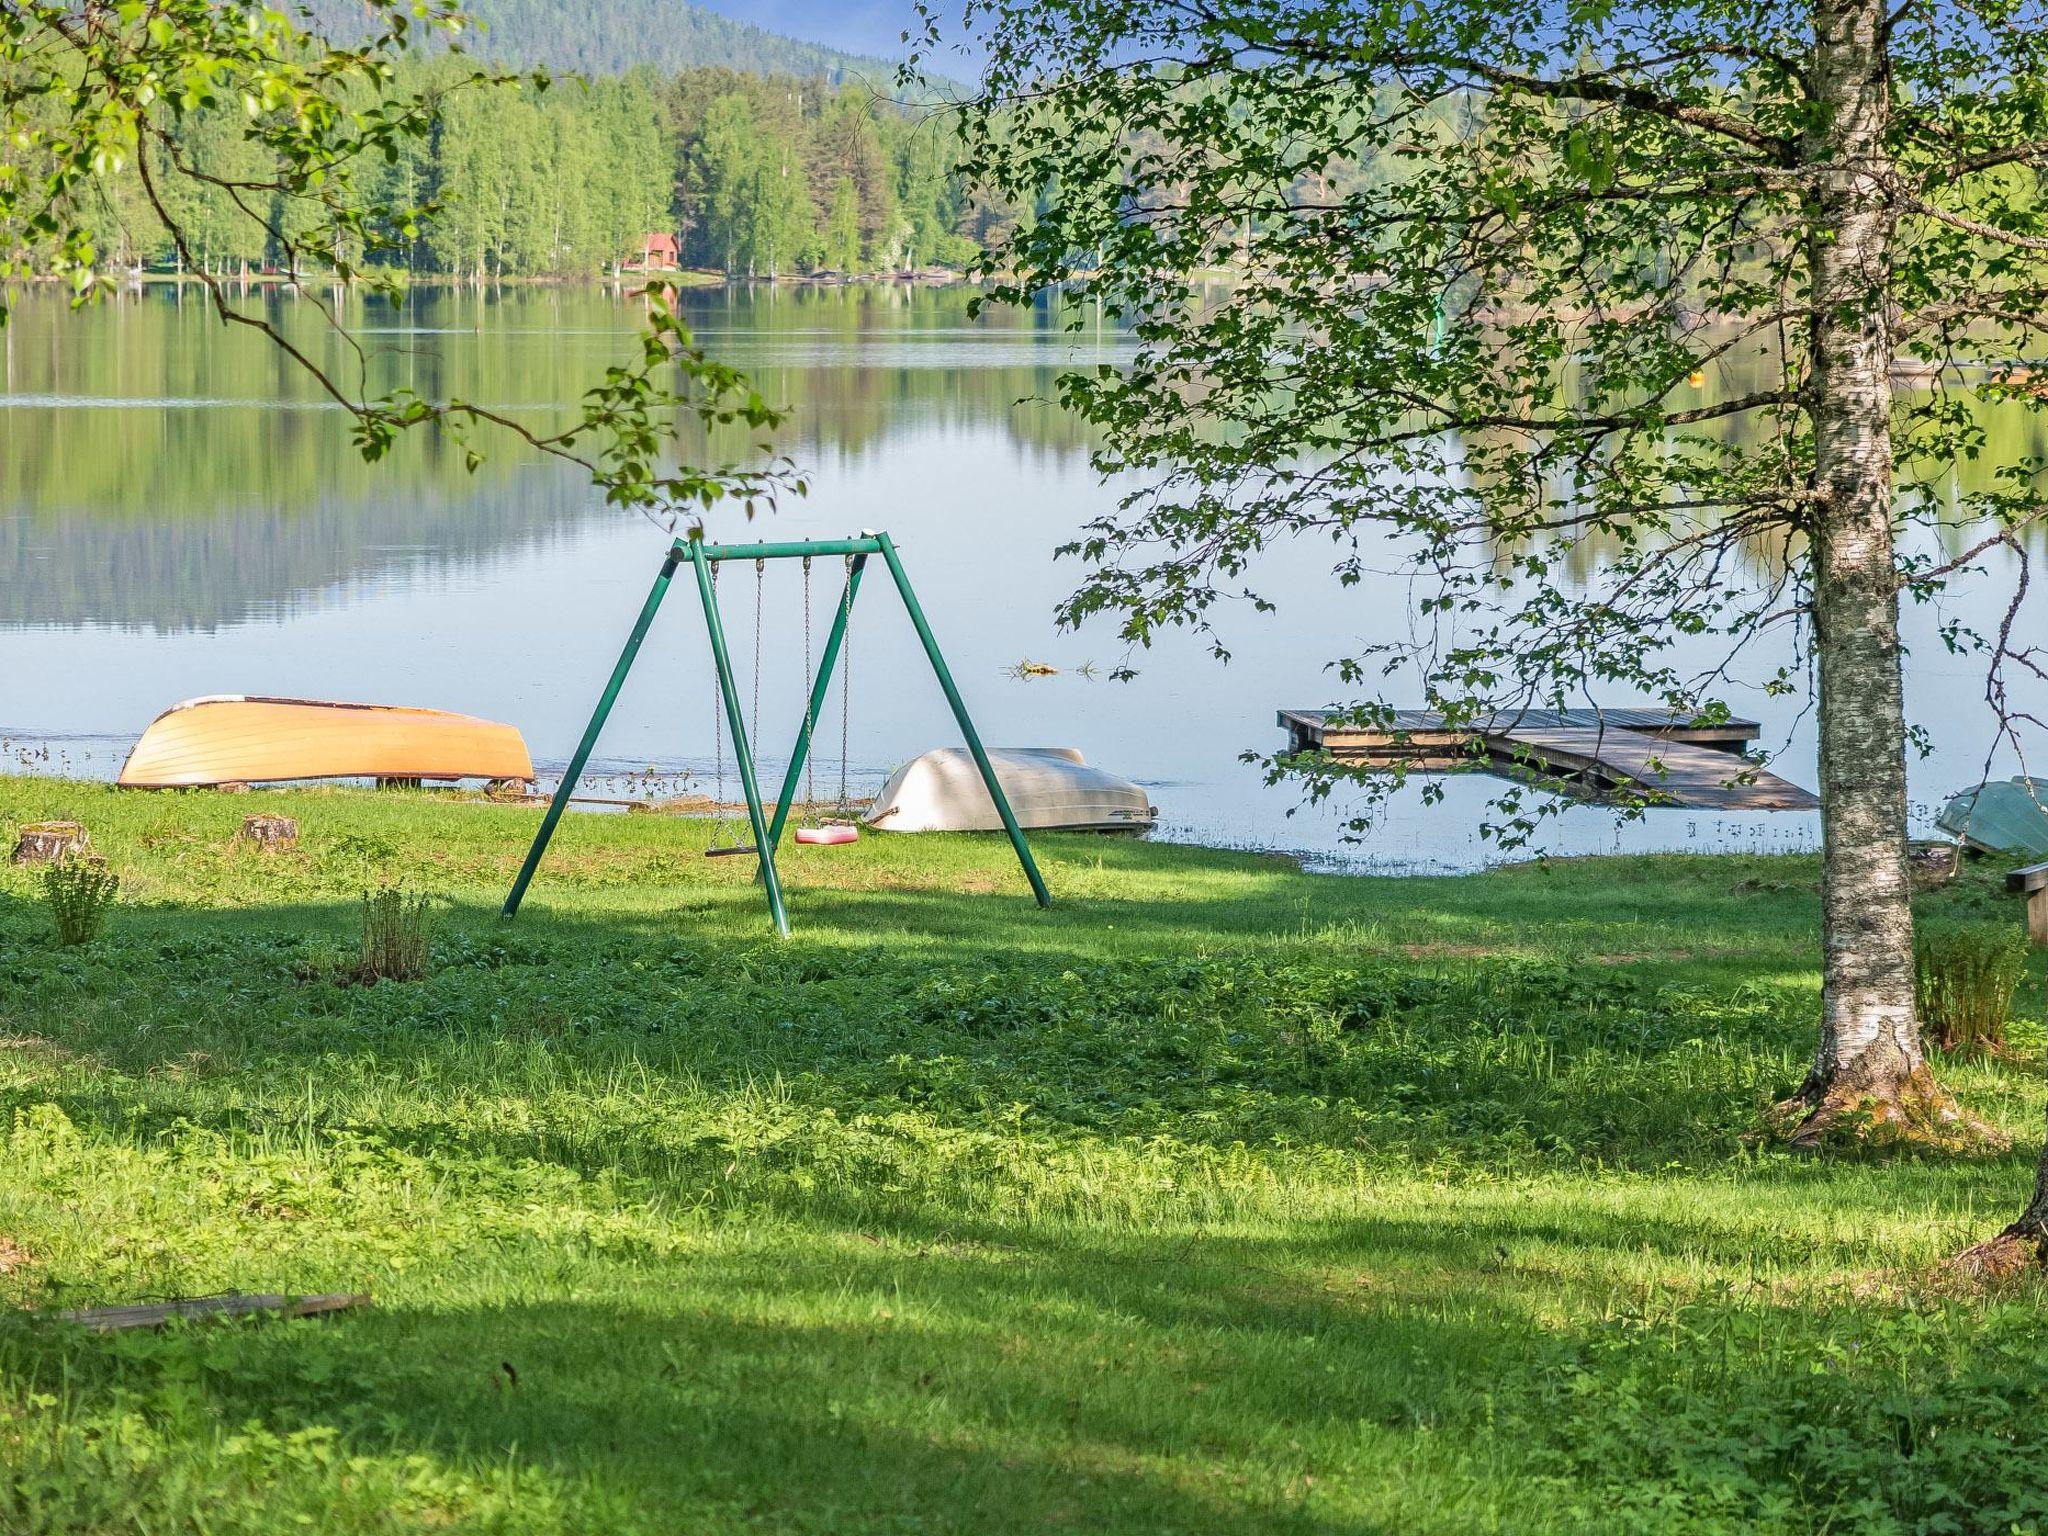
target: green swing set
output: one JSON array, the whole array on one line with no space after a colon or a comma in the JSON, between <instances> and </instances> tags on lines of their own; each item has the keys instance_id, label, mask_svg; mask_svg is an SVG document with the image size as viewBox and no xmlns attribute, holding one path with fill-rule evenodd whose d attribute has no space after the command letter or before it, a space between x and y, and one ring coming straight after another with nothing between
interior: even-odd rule
<instances>
[{"instance_id":1,"label":"green swing set","mask_svg":"<svg viewBox=\"0 0 2048 1536\"><path fill-rule=\"evenodd\" d=\"M755 855L775 930L787 937L789 925L775 857L801 782L808 785L814 730L846 642L852 606L869 556L879 556L890 574L1040 907L1051 905L1050 895L888 534L866 531L848 539L720 545L682 538L673 542L585 731L567 767L502 910L506 918L515 916L677 569L686 561L692 565L704 614L725 728L730 733L753 842L714 845L711 855ZM760 579L768 561L798 559L805 564L805 664L810 660L810 562L821 557L842 557L846 563L845 584L807 695L807 705L772 816L760 795L752 740L757 733L761 635ZM724 563L743 560L756 562L753 730L749 729L734 677L717 591L717 573ZM837 824L850 830L845 786L848 689L842 686L840 781ZM799 828L798 840L830 843L851 840L829 820L816 827ZM723 742L715 755L722 787Z\"/></svg>"}]
</instances>

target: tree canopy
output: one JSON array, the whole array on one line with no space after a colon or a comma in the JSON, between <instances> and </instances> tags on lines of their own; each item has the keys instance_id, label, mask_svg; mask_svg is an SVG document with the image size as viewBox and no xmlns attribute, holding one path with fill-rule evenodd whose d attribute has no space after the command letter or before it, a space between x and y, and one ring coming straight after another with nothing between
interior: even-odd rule
<instances>
[{"instance_id":1,"label":"tree canopy","mask_svg":"<svg viewBox=\"0 0 2048 1536\"><path fill-rule=\"evenodd\" d=\"M1057 301L1129 324L1136 358L1063 380L1064 401L1104 431L1099 467L1136 487L1073 548L1088 569L1064 616L1112 615L1138 648L1172 625L1209 632L1228 598L1258 601L1257 559L1280 540L1322 541L1343 588L1374 567L1406 569L1418 582L1408 623L1361 622L1361 647L1329 662L1358 719L1385 723L1393 689L1460 722L1532 707L1653 701L1714 717L1753 638L1789 626L1799 660L1770 667L1761 686L1792 693L1810 657L1820 731L1828 951L1822 1046L1794 1121L1817 1137L1851 1111L1891 1123L1960 1124L1920 1059L1911 976L1899 599L1929 597L2042 520L2038 459L2005 463L1988 490L1952 495L1953 469L1982 445L1976 400L2040 401L2027 376L2048 295L2046 34L2039 6L2019 0L1702 0L1646 7L1558 0L1417 0L1375 8L1307 0L1140 0L1118 7L994 0L966 11L990 64L966 123L966 155L998 196L1036 209L985 261L996 299ZM1983 625L1950 624L1950 644L1981 649L2007 741L2028 722L2009 685L2043 669L2013 606ZM1302 757L1274 763L1325 793L1347 778L1345 764ZM1498 831L1526 838L1532 820L1512 791ZM1894 390L1898 366L1924 386Z\"/></svg>"}]
</instances>

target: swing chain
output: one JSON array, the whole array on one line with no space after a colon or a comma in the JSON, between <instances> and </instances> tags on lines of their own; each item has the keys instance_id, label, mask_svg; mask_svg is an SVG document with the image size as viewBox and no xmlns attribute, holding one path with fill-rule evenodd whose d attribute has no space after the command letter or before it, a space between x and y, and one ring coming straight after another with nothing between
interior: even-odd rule
<instances>
[{"instance_id":1,"label":"swing chain","mask_svg":"<svg viewBox=\"0 0 2048 1536\"><path fill-rule=\"evenodd\" d=\"M717 685L714 681L714 753L716 786L714 811L715 843L705 853L711 857L758 853L753 844L739 842L738 823L730 817L725 807L723 722ZM754 562L756 579L753 624L753 643L750 721L743 726L753 741L759 740L760 673L763 647L763 611L765 560L757 557ZM710 575L714 604L720 564L713 562Z\"/></svg>"},{"instance_id":2,"label":"swing chain","mask_svg":"<svg viewBox=\"0 0 2048 1536\"><path fill-rule=\"evenodd\" d=\"M723 835L725 814L725 789L723 732L724 722L718 682L715 670L712 675L710 695L714 722L714 772L715 782L713 810L717 832ZM714 562L710 568L710 582L715 596L721 566Z\"/></svg>"},{"instance_id":3,"label":"swing chain","mask_svg":"<svg viewBox=\"0 0 2048 1536\"><path fill-rule=\"evenodd\" d=\"M761 662L763 651L763 607L766 560L758 558L754 561L755 577L754 628L752 664L752 698L749 731L750 741L757 743L760 739L759 715Z\"/></svg>"},{"instance_id":4,"label":"swing chain","mask_svg":"<svg viewBox=\"0 0 2048 1536\"><path fill-rule=\"evenodd\" d=\"M804 642L804 660L805 712L803 734L805 785L804 817L806 826L816 821L816 803L814 773L815 758L813 692L815 681L813 674L812 556L805 555L802 560Z\"/></svg>"},{"instance_id":5,"label":"swing chain","mask_svg":"<svg viewBox=\"0 0 2048 1536\"><path fill-rule=\"evenodd\" d=\"M812 670L816 664L813 559L808 553L802 557L805 713L800 745L804 760L804 796L802 825L813 828L826 824L820 820L815 781L816 690L821 680ZM837 625L841 645L836 661L840 673L841 709L837 799L830 821L849 825L852 812L848 780L852 643L849 623L853 556L844 557L846 582L843 586ZM761 678L764 636L766 558L756 556L750 718L745 727L755 742L759 740ZM734 826L725 812L724 716L714 691L714 767L720 844L707 851L713 855L755 851L734 841ZM721 565L713 563L710 578L715 593ZM822 679L829 691L830 679Z\"/></svg>"},{"instance_id":6,"label":"swing chain","mask_svg":"<svg viewBox=\"0 0 2048 1536\"><path fill-rule=\"evenodd\" d=\"M841 636L840 678L841 700L841 737L839 763L837 814L842 818L851 818L852 810L848 796L848 758L849 750L852 643L849 614L854 557L849 555L844 558L846 580L843 585L839 628Z\"/></svg>"}]
</instances>

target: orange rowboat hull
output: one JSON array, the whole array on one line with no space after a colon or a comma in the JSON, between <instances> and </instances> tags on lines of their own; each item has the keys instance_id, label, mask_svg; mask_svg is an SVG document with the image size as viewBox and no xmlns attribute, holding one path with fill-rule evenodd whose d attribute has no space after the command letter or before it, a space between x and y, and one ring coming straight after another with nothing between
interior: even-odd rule
<instances>
[{"instance_id":1,"label":"orange rowboat hull","mask_svg":"<svg viewBox=\"0 0 2048 1536\"><path fill-rule=\"evenodd\" d=\"M361 777L441 779L476 778L531 781L535 773L520 732L510 725L429 709L291 699L225 696L188 700L159 715L136 742L116 781L122 786L162 788L271 781Z\"/></svg>"}]
</instances>

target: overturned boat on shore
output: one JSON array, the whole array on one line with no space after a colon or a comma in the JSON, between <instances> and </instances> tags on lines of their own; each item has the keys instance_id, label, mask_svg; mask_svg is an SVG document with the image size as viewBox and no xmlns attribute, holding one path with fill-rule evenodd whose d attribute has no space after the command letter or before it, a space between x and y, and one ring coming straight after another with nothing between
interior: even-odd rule
<instances>
[{"instance_id":1,"label":"overturned boat on shore","mask_svg":"<svg viewBox=\"0 0 2048 1536\"><path fill-rule=\"evenodd\" d=\"M1937 825L1979 851L2048 858L2048 779L2017 777L2008 780L1988 782L1949 799L1937 819Z\"/></svg>"},{"instance_id":2,"label":"overturned boat on shore","mask_svg":"<svg viewBox=\"0 0 2048 1536\"><path fill-rule=\"evenodd\" d=\"M533 764L520 732L510 725L432 709L287 698L230 695L201 697L179 703L156 718L135 743L116 781L124 787L165 788L326 779L533 781Z\"/></svg>"},{"instance_id":3,"label":"overturned boat on shore","mask_svg":"<svg viewBox=\"0 0 2048 1536\"><path fill-rule=\"evenodd\" d=\"M1074 748L991 748L987 755L1019 825L1024 829L1138 833L1151 829L1159 814L1143 788L1134 782L1088 764ZM880 790L866 819L868 825L885 832L1002 831L1002 823L973 757L964 747L930 750L895 770Z\"/></svg>"}]
</instances>

